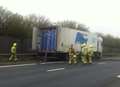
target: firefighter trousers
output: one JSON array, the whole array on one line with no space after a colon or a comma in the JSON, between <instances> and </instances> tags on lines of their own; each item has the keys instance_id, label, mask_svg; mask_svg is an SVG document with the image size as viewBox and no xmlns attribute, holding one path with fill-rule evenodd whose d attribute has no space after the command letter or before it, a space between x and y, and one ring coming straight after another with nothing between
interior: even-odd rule
<instances>
[{"instance_id":1,"label":"firefighter trousers","mask_svg":"<svg viewBox=\"0 0 120 87\"><path fill-rule=\"evenodd\" d=\"M69 56L69 64L73 64L71 63L76 64L77 62L77 57Z\"/></svg>"},{"instance_id":2,"label":"firefighter trousers","mask_svg":"<svg viewBox=\"0 0 120 87\"><path fill-rule=\"evenodd\" d=\"M13 61L11 60L17 61L16 53L11 53L11 56L9 57L9 61Z\"/></svg>"}]
</instances>

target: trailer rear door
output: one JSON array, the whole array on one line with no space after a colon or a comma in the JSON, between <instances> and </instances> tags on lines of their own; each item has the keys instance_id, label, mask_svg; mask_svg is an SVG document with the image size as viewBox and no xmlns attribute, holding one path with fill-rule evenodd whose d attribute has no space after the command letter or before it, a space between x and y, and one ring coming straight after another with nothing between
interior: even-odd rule
<instances>
[{"instance_id":1,"label":"trailer rear door","mask_svg":"<svg viewBox=\"0 0 120 87\"><path fill-rule=\"evenodd\" d=\"M43 52L47 50L47 51L52 52L56 50L56 42L57 44L56 39L56 29L44 29L46 30L41 30L41 38L42 36L41 43L41 51Z\"/></svg>"}]
</instances>

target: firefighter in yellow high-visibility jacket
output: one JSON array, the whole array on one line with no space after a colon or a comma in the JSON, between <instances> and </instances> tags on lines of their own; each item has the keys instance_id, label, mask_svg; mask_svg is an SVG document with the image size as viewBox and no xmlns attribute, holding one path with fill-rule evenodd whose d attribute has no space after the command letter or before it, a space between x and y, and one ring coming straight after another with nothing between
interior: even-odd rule
<instances>
[{"instance_id":1,"label":"firefighter in yellow high-visibility jacket","mask_svg":"<svg viewBox=\"0 0 120 87\"><path fill-rule=\"evenodd\" d=\"M83 64L86 64L87 62L87 46L84 42L81 46L81 57Z\"/></svg>"},{"instance_id":2,"label":"firefighter in yellow high-visibility jacket","mask_svg":"<svg viewBox=\"0 0 120 87\"><path fill-rule=\"evenodd\" d=\"M13 43L12 47L11 48L11 57L10 55L9 61L13 61L11 60L17 61L16 53L16 49L17 43Z\"/></svg>"},{"instance_id":3,"label":"firefighter in yellow high-visibility jacket","mask_svg":"<svg viewBox=\"0 0 120 87\"><path fill-rule=\"evenodd\" d=\"M88 58L88 63L91 64L92 62L93 50L93 46L91 45L89 45L87 49L88 49L87 60Z\"/></svg>"},{"instance_id":4,"label":"firefighter in yellow high-visibility jacket","mask_svg":"<svg viewBox=\"0 0 120 87\"><path fill-rule=\"evenodd\" d=\"M73 64L71 63L76 64L77 62L77 57L75 52L75 48L74 50L73 45L71 45L71 47L69 49L69 64Z\"/></svg>"}]
</instances>

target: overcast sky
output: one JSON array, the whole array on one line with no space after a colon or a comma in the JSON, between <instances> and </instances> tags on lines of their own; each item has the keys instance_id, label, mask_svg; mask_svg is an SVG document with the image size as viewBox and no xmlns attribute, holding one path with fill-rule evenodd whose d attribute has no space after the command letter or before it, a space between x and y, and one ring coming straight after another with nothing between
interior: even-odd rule
<instances>
[{"instance_id":1,"label":"overcast sky","mask_svg":"<svg viewBox=\"0 0 120 87\"><path fill-rule=\"evenodd\" d=\"M39 15L43 15L47 17L53 22L64 20L73 20L79 22L77 23L82 23L90 27L90 30L94 32L99 32L107 34L111 34L117 37L120 37L120 0L0 0L0 6L2 6L15 13L17 12L18 13L23 15L34 14L32 13Z\"/></svg>"}]
</instances>

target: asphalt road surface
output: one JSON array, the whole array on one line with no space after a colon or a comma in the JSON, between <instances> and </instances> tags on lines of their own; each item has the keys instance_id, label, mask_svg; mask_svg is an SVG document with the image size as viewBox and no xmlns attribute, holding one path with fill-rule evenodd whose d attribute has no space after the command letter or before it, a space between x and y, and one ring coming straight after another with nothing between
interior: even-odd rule
<instances>
[{"instance_id":1,"label":"asphalt road surface","mask_svg":"<svg viewBox=\"0 0 120 87\"><path fill-rule=\"evenodd\" d=\"M43 64L32 65L14 66L0 67L0 87L120 87L120 61L102 61L100 62L95 62L94 64L88 65L77 64L75 65L69 65L65 63Z\"/></svg>"}]
</instances>

